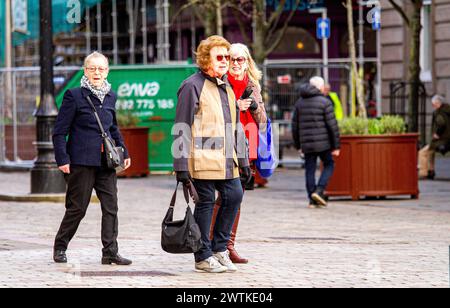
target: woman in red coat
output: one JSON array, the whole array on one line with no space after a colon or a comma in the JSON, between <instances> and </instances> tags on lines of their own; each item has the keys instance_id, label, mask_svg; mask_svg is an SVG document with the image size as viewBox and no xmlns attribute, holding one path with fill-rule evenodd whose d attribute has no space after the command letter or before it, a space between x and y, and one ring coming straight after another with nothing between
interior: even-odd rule
<instances>
[{"instance_id":1,"label":"woman in red coat","mask_svg":"<svg viewBox=\"0 0 450 308\"><path fill-rule=\"evenodd\" d=\"M255 176L254 183L260 186L264 186L268 181L258 175L254 163L257 158L259 130L265 131L267 127L267 117L265 107L262 100L260 80L262 79L262 73L257 67L249 51L248 47L242 44L232 44L230 51L231 60L228 80L232 87L239 105L240 112L240 119L245 131L249 144L249 159L252 164ZM235 263L248 263L248 260L239 256L234 247L238 225L240 217L240 209L239 211L232 229L230 241L227 246L230 253L230 259ZM249 99L240 99L248 87L252 92ZM220 197L214 210L214 218L220 207ZM213 223L211 230L213 230L214 225Z\"/></svg>"}]
</instances>

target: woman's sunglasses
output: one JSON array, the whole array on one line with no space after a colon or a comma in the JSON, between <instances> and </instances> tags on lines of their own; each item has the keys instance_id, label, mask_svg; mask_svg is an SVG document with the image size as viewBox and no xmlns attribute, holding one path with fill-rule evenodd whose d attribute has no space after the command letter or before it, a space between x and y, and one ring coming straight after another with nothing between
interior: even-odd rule
<instances>
[{"instance_id":1,"label":"woman's sunglasses","mask_svg":"<svg viewBox=\"0 0 450 308\"><path fill-rule=\"evenodd\" d=\"M236 62L241 65L245 63L246 59L245 57L238 57L236 58L231 58L231 63L235 63Z\"/></svg>"},{"instance_id":2,"label":"woman's sunglasses","mask_svg":"<svg viewBox=\"0 0 450 308\"><path fill-rule=\"evenodd\" d=\"M216 58L218 62L222 62L224 60L228 61L230 60L230 56L228 55L217 55Z\"/></svg>"}]
</instances>

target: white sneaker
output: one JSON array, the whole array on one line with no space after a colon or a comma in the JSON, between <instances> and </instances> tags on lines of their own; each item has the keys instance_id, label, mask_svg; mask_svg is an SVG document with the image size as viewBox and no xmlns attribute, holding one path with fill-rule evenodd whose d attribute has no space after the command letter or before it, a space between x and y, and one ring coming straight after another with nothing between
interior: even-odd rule
<instances>
[{"instance_id":1,"label":"white sneaker","mask_svg":"<svg viewBox=\"0 0 450 308\"><path fill-rule=\"evenodd\" d=\"M196 272L217 273L222 273L227 271L228 269L227 267L220 264L216 258L212 256L207 259L202 261L195 264L195 268Z\"/></svg>"},{"instance_id":2,"label":"white sneaker","mask_svg":"<svg viewBox=\"0 0 450 308\"><path fill-rule=\"evenodd\" d=\"M219 252L214 254L214 256L219 262L219 263L227 268L229 272L236 272L238 269L233 263L230 258L228 249L224 252Z\"/></svg>"}]
</instances>

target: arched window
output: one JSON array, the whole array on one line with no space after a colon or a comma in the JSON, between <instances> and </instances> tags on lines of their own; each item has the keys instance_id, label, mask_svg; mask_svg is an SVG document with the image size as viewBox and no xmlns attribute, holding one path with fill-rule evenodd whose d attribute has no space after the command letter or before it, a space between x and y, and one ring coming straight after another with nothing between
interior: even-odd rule
<instances>
[{"instance_id":1,"label":"arched window","mask_svg":"<svg viewBox=\"0 0 450 308\"><path fill-rule=\"evenodd\" d=\"M286 31L282 40L279 46L274 50L273 54L280 55L313 55L320 54L320 47L314 36L304 29L296 27L289 27Z\"/></svg>"}]
</instances>

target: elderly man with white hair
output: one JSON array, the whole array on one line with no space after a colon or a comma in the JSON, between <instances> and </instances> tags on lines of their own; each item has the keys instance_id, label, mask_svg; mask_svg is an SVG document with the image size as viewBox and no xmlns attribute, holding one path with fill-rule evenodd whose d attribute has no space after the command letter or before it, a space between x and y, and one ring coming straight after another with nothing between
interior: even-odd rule
<instances>
[{"instance_id":1,"label":"elderly man with white hair","mask_svg":"<svg viewBox=\"0 0 450 308\"><path fill-rule=\"evenodd\" d=\"M434 180L435 176L435 153L440 152L444 154L450 150L450 105L446 104L444 98L439 95L435 95L432 99L432 105L434 110L432 124L432 139L431 143L423 148L419 153L419 177Z\"/></svg>"},{"instance_id":2,"label":"elderly man with white hair","mask_svg":"<svg viewBox=\"0 0 450 308\"><path fill-rule=\"evenodd\" d=\"M305 154L306 183L310 205L310 208L324 207L327 206L327 198L325 195L326 188L334 170L334 163L333 156L337 157L340 153L340 137L339 130L333 107L332 102L324 96L325 82L322 77L313 77L308 84L303 85L300 89L300 93L301 97L296 104L293 117L292 128L293 136L296 148ZM317 185L315 177L318 157L323 163L324 169Z\"/></svg>"}]
</instances>

